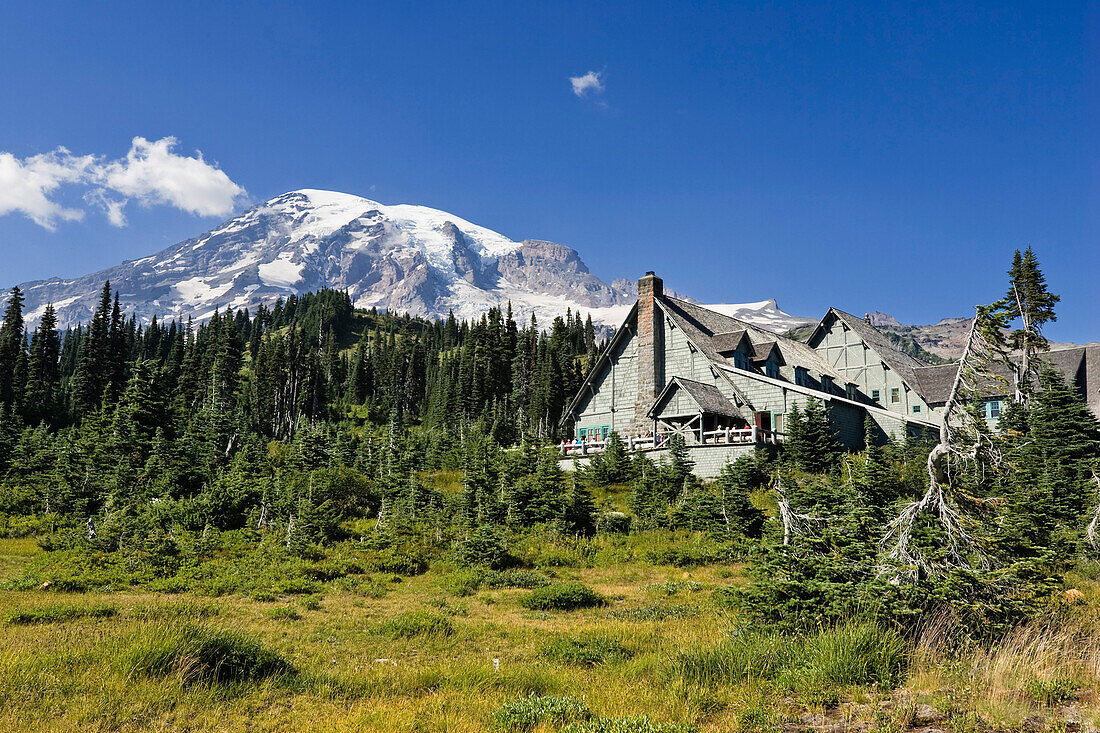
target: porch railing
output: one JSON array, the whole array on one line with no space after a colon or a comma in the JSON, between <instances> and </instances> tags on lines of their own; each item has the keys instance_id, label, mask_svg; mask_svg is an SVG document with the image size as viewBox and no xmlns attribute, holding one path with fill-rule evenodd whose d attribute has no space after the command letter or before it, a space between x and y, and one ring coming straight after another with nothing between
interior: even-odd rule
<instances>
[{"instance_id":1,"label":"porch railing","mask_svg":"<svg viewBox=\"0 0 1100 733\"><path fill-rule=\"evenodd\" d=\"M693 445L777 445L783 442L785 435L777 431L761 429L754 426L749 428L739 429L726 428L702 432L702 442L688 443L689 447ZM558 445L561 456L570 457L584 456L605 451L609 441L600 439L594 440L583 440L565 441ZM657 450L667 448L669 438L674 434L669 432L643 437L628 436L621 439L628 452ZM699 433L694 434L697 439Z\"/></svg>"}]
</instances>

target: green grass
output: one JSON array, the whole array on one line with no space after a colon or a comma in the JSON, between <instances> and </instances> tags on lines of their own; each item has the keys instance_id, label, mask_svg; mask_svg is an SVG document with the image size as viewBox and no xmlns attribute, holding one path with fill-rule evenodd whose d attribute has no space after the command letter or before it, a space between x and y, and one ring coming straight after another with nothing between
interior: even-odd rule
<instances>
[{"instance_id":1,"label":"green grass","mask_svg":"<svg viewBox=\"0 0 1100 733\"><path fill-rule=\"evenodd\" d=\"M743 566L717 563L690 570L646 560L648 551L697 541L680 533L657 532L573 542L535 533L513 546L517 554L558 546L584 560L577 567L476 572L478 591L472 596L453 595L446 587L455 568L441 561L420 574L397 576L370 568L379 549L338 544L309 561L274 555L272 568L249 559L230 576L238 550L230 546L210 570L194 574L202 584L221 577L230 590L215 599L194 588L171 594L151 592L146 585L62 594L33 587L0 591L0 730L86 731L221 730L286 731L485 731L507 716L518 729L535 717L531 733L686 733L841 729L897 733L912 731L914 710L929 704L949 716L933 726L954 733L1021 730L1028 719L1044 730L1064 730L1067 722L1080 722L1082 731L1100 728L1100 573L1083 567L1073 581L1087 599L1073 610L988 648L942 649L925 640L906 640L860 620L808 635L786 635L741 628L742 619L711 590L744 582ZM608 604L570 611L528 609L523 602L534 593L579 584ZM46 553L26 553L26 540L0 540L0 557L21 557L9 578L20 576ZM314 594L275 593L275 580L298 576L316 585ZM531 698L578 701L588 715L574 720L554 719L552 709L579 710L567 703L531 702ZM89 609L101 606L116 609L113 615L64 618L48 607ZM51 619L31 624L5 622L20 614ZM252 587L271 600L252 600Z\"/></svg>"},{"instance_id":2,"label":"green grass","mask_svg":"<svg viewBox=\"0 0 1100 733\"><path fill-rule=\"evenodd\" d=\"M117 614L118 610L115 606L100 603L83 605L63 605L53 604L12 612L6 618L8 624L19 625L46 624L85 619L107 618Z\"/></svg>"},{"instance_id":3,"label":"green grass","mask_svg":"<svg viewBox=\"0 0 1100 733\"><path fill-rule=\"evenodd\" d=\"M448 619L442 616L421 612L407 612L399 615L381 625L380 632L386 636L395 639L410 639L420 637L426 637L443 638L453 636L456 632L454 624Z\"/></svg>"},{"instance_id":4,"label":"green grass","mask_svg":"<svg viewBox=\"0 0 1100 733\"><path fill-rule=\"evenodd\" d=\"M540 652L541 657L551 662L587 666L594 666L610 662L623 661L633 656L633 652L616 638L605 635L587 635L575 636L563 635L552 640L544 646Z\"/></svg>"},{"instance_id":5,"label":"green grass","mask_svg":"<svg viewBox=\"0 0 1100 733\"><path fill-rule=\"evenodd\" d=\"M673 674L695 684L711 685L755 680L774 681L779 685L796 691L820 694L824 689L858 685L873 685L887 689L900 682L908 662L910 646L901 636L870 621L856 620L806 635L791 635L766 631L744 630L719 646L701 651L683 653L673 666Z\"/></svg>"}]
</instances>

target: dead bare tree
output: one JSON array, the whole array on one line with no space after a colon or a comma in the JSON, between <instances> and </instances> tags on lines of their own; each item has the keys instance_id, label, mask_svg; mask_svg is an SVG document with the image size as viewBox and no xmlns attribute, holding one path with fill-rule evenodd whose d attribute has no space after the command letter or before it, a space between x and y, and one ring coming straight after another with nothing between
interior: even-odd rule
<instances>
[{"instance_id":1,"label":"dead bare tree","mask_svg":"<svg viewBox=\"0 0 1100 733\"><path fill-rule=\"evenodd\" d=\"M825 517L819 517L799 512L792 507L782 485L781 475L777 472L775 489L777 497L778 510L784 528L783 546L789 546L793 538L816 535L820 533L820 529L829 519Z\"/></svg>"},{"instance_id":2,"label":"dead bare tree","mask_svg":"<svg viewBox=\"0 0 1100 733\"><path fill-rule=\"evenodd\" d=\"M983 419L971 407L991 385L1008 381L991 370L992 363L1008 361L1001 331L1003 320L991 307L978 307L962 354L949 397L940 416L939 442L931 451L927 460L929 487L921 499L906 506L890 524L880 544L884 559L879 571L896 583L915 582L920 576L960 567L989 567L989 561L969 526L970 522L960 509L960 503L980 504L983 500L967 492L961 485L960 478L968 468L983 471L987 469L999 470L1004 462ZM912 541L913 528L922 516L931 516L943 531L944 541L942 561L933 562Z\"/></svg>"},{"instance_id":3,"label":"dead bare tree","mask_svg":"<svg viewBox=\"0 0 1100 733\"><path fill-rule=\"evenodd\" d=\"M1100 526L1100 503L1094 510L1092 518L1085 531L1086 539L1093 551L1100 551L1100 544L1097 540L1097 531ZM1097 486L1097 493L1100 497L1100 478L1094 470L1091 477Z\"/></svg>"}]
</instances>

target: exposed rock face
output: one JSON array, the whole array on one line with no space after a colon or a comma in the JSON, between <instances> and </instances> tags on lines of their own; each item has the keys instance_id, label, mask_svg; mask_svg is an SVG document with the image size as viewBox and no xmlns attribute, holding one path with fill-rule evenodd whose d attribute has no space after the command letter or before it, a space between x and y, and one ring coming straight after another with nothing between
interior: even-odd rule
<instances>
[{"instance_id":1,"label":"exposed rock face","mask_svg":"<svg viewBox=\"0 0 1100 733\"><path fill-rule=\"evenodd\" d=\"M126 312L136 314L140 321L183 319L207 320L216 310L254 308L263 303L271 305L279 298L325 288L347 290L355 306L445 318L450 310L460 319L478 318L491 307L511 304L516 321L528 320L533 313L544 326L568 309L590 316L601 333L620 325L637 297L635 280L617 279L609 285L591 273L576 251L562 244L532 239L519 242L445 212L415 205L385 205L352 195L328 191L302 190L280 195L229 220L203 235L181 242L153 255L75 279L52 279L21 284L26 296L26 317L32 328L50 301L55 305L61 328L90 321L104 281L110 280ZM724 304L710 307L777 332L816 321L785 314L772 299L758 303ZM0 293L2 308L6 289Z\"/></svg>"},{"instance_id":2,"label":"exposed rock face","mask_svg":"<svg viewBox=\"0 0 1100 733\"><path fill-rule=\"evenodd\" d=\"M633 288L611 287L591 273L574 250L556 243L533 240L517 242L442 211L410 205L387 206L355 196L327 191L305 190L279 195L206 233L145 258L72 280L54 279L23 284L29 321L36 321L49 301L54 303L62 327L90 320L104 279L120 292L123 307L142 319L209 318L215 309L254 307L283 297L326 287L348 291L356 305L442 318L451 310L460 318L478 317L490 307L512 303L517 320L535 313L542 323L572 307L573 311L627 305L634 299Z\"/></svg>"}]
</instances>

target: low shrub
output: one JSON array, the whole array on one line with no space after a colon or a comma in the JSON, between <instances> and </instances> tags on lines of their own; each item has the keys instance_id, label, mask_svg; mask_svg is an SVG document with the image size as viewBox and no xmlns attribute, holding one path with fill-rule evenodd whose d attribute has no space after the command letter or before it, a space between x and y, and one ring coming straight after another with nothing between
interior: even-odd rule
<instances>
[{"instance_id":1,"label":"low shrub","mask_svg":"<svg viewBox=\"0 0 1100 733\"><path fill-rule=\"evenodd\" d=\"M407 576L418 576L427 571L429 566L429 561L423 554L392 548L386 548L377 553L368 563L371 569L377 572Z\"/></svg>"},{"instance_id":2,"label":"low shrub","mask_svg":"<svg viewBox=\"0 0 1100 733\"><path fill-rule=\"evenodd\" d=\"M491 729L513 733L525 733L544 723L557 728L572 722L589 720L592 714L583 701L572 697L543 697L534 695L505 703L491 715L490 722Z\"/></svg>"},{"instance_id":3,"label":"low shrub","mask_svg":"<svg viewBox=\"0 0 1100 733\"><path fill-rule=\"evenodd\" d=\"M544 587L551 584L551 580L546 575L534 571L513 569L500 571L490 571L483 576L483 584L490 589L520 588L525 589L532 589Z\"/></svg>"},{"instance_id":4,"label":"low shrub","mask_svg":"<svg viewBox=\"0 0 1100 733\"><path fill-rule=\"evenodd\" d=\"M301 614L294 608L290 606L279 606L265 611L266 615L275 620L294 621L301 619Z\"/></svg>"},{"instance_id":5,"label":"low shrub","mask_svg":"<svg viewBox=\"0 0 1100 733\"><path fill-rule=\"evenodd\" d=\"M459 597L467 597L472 595L480 589L483 581L483 574L477 569L461 569L443 576L442 583L445 590L451 595Z\"/></svg>"},{"instance_id":6,"label":"low shrub","mask_svg":"<svg viewBox=\"0 0 1100 733\"><path fill-rule=\"evenodd\" d=\"M680 568L688 568L719 564L726 564L740 560L745 554L743 548L736 544L721 544L706 542L656 548L644 551L642 557L646 562L656 565L670 565Z\"/></svg>"},{"instance_id":7,"label":"low shrub","mask_svg":"<svg viewBox=\"0 0 1100 733\"><path fill-rule=\"evenodd\" d=\"M707 587L695 581L686 580L688 581L667 581L660 583L652 583L643 588L647 592L659 595L671 596L683 592L700 592Z\"/></svg>"},{"instance_id":8,"label":"low shrub","mask_svg":"<svg viewBox=\"0 0 1100 733\"><path fill-rule=\"evenodd\" d=\"M32 537L45 531L49 524L43 519L34 515L9 515L0 513L0 538L12 539L17 538Z\"/></svg>"},{"instance_id":9,"label":"low shrub","mask_svg":"<svg viewBox=\"0 0 1100 733\"><path fill-rule=\"evenodd\" d=\"M621 718L601 718L569 724L560 733L695 733L697 727L684 723L658 723L650 721L647 717L625 717Z\"/></svg>"},{"instance_id":10,"label":"low shrub","mask_svg":"<svg viewBox=\"0 0 1100 733\"><path fill-rule=\"evenodd\" d=\"M294 670L290 663L278 653L265 647L258 641L236 632L218 630L200 626L154 625L141 628L120 660L124 670L127 674L154 677L177 676L183 684L211 683L251 682L275 676L292 674Z\"/></svg>"},{"instance_id":11,"label":"low shrub","mask_svg":"<svg viewBox=\"0 0 1100 733\"><path fill-rule=\"evenodd\" d=\"M93 604L84 606L47 605L13 612L7 618L7 623L15 625L27 625L57 623L68 621L91 618L105 618L117 615L118 611L114 606L102 604Z\"/></svg>"},{"instance_id":12,"label":"low shrub","mask_svg":"<svg viewBox=\"0 0 1100 733\"><path fill-rule=\"evenodd\" d=\"M381 633L393 639L407 639L419 637L431 637L442 638L454 635L455 628L451 621L444 617L417 611L403 613L381 625L380 629Z\"/></svg>"},{"instance_id":13,"label":"low shrub","mask_svg":"<svg viewBox=\"0 0 1100 733\"><path fill-rule=\"evenodd\" d=\"M568 611L577 609L604 606L608 603L605 597L588 587L578 582L545 586L537 589L519 602L526 608L539 611L562 610Z\"/></svg>"},{"instance_id":14,"label":"low shrub","mask_svg":"<svg viewBox=\"0 0 1100 733\"><path fill-rule=\"evenodd\" d=\"M612 511L607 511L602 514L597 523L597 531L601 533L614 534L625 534L629 532L631 527L632 518L628 515L622 512Z\"/></svg>"},{"instance_id":15,"label":"low shrub","mask_svg":"<svg viewBox=\"0 0 1100 733\"><path fill-rule=\"evenodd\" d=\"M608 636L582 636L578 637L560 636L544 646L540 653L541 658L558 663L585 666L595 666L609 662L621 661L629 658L634 654L618 640Z\"/></svg>"},{"instance_id":16,"label":"low shrub","mask_svg":"<svg viewBox=\"0 0 1100 733\"><path fill-rule=\"evenodd\" d=\"M699 615L699 607L684 605L670 605L654 604L632 609L619 609L608 612L607 616L611 618L634 621L662 621L667 619L684 618Z\"/></svg>"},{"instance_id":17,"label":"low shrub","mask_svg":"<svg viewBox=\"0 0 1100 733\"><path fill-rule=\"evenodd\" d=\"M1025 681L1023 687L1026 694L1036 702L1042 705L1051 706L1065 702L1073 698L1079 687L1077 683L1067 678L1058 677L1052 679L1030 678Z\"/></svg>"}]
</instances>

